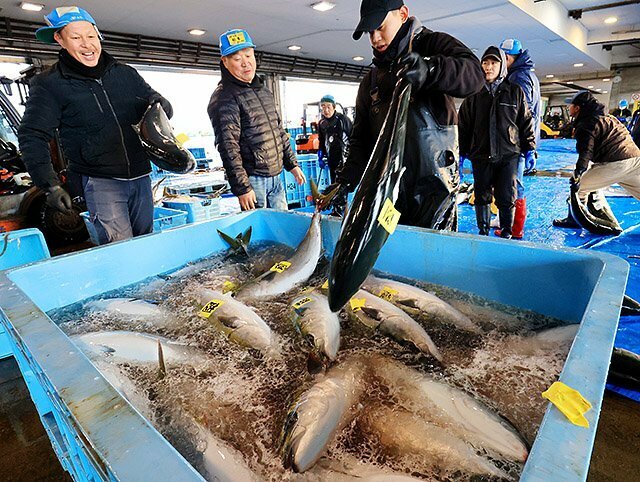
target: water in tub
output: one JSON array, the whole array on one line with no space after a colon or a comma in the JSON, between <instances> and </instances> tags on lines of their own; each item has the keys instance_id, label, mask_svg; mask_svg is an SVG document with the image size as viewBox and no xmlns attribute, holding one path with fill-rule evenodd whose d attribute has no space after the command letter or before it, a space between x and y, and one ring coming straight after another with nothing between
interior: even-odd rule
<instances>
[{"instance_id":1,"label":"water in tub","mask_svg":"<svg viewBox=\"0 0 640 482\"><path fill-rule=\"evenodd\" d=\"M68 335L95 343L86 351L116 388L120 388L192 465L210 480L225 480L226 470L214 456L221 453L240 468L231 475L248 480L478 480L517 480L547 405L539 394L557 379L578 327L562 327L560 321L497 304L449 288L395 278L435 295L468 318L480 330L464 330L432 314L419 313L421 304L397 297L406 290L393 282L376 294L401 307L426 330L442 356L442 362L402 341L404 318L391 309L372 309L354 299L349 311L364 309L371 324L365 325L340 312L340 338L336 361L309 373L308 364L314 333L301 332L292 319L293 310L303 314L305 301L301 286L278 298L258 301L242 300L269 326L278 344L278 357L234 341L234 330L246 329L241 310L217 311L215 302L203 310L202 288L230 293L292 255L293 249L283 245L252 244L249 258L223 253L127 287L48 313ZM165 375L160 377L158 366L148 360L153 348L139 355L127 345L141 339L136 334L146 334L166 344ZM131 314L119 304L95 303L110 298L148 301L153 308ZM329 264L323 259L307 283L321 293Z\"/></svg>"}]
</instances>

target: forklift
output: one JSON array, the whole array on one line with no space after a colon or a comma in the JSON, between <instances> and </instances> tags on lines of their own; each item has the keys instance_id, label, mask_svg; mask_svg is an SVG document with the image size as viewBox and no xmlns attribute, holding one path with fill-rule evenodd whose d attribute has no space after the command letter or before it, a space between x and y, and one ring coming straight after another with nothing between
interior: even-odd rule
<instances>
[{"instance_id":1,"label":"forklift","mask_svg":"<svg viewBox=\"0 0 640 482\"><path fill-rule=\"evenodd\" d=\"M572 120L569 114L568 107L565 105L556 105L552 106L548 105L547 104L541 125L541 139L552 138L571 138L573 129Z\"/></svg>"},{"instance_id":2,"label":"forklift","mask_svg":"<svg viewBox=\"0 0 640 482\"><path fill-rule=\"evenodd\" d=\"M320 102L312 102L303 105L303 116L301 121L302 129L302 133L297 135L295 140L296 148L296 153L301 154L317 153L320 148L319 142L318 123L321 117ZM352 119L355 108L344 108L340 103L336 103L336 111L348 115L350 110ZM309 132L307 132L307 123L309 119L314 119L309 125ZM312 113L308 112L313 109Z\"/></svg>"}]
</instances>

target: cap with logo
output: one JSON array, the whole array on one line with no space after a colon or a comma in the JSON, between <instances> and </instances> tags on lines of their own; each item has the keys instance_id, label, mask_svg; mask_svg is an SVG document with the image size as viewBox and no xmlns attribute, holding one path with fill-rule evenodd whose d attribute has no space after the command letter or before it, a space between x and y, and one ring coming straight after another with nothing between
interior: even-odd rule
<instances>
[{"instance_id":1,"label":"cap with logo","mask_svg":"<svg viewBox=\"0 0 640 482\"><path fill-rule=\"evenodd\" d=\"M220 37L220 46L221 56L226 56L246 48L254 48L256 47L247 31L242 29L233 29L223 33Z\"/></svg>"},{"instance_id":2,"label":"cap with logo","mask_svg":"<svg viewBox=\"0 0 640 482\"><path fill-rule=\"evenodd\" d=\"M500 54L500 50L496 47L495 46L491 46L487 48L487 49L483 54L481 60L484 60L488 58L491 58L499 62L502 62L502 58Z\"/></svg>"},{"instance_id":3,"label":"cap with logo","mask_svg":"<svg viewBox=\"0 0 640 482\"><path fill-rule=\"evenodd\" d=\"M55 44L54 33L58 31L70 23L78 21L85 21L93 24L101 40L102 36L98 30L94 18L85 10L76 6L65 6L56 8L49 14L44 17L47 26L39 28L35 34L36 38L44 43Z\"/></svg>"},{"instance_id":4,"label":"cap with logo","mask_svg":"<svg viewBox=\"0 0 640 482\"><path fill-rule=\"evenodd\" d=\"M510 38L512 39L506 39L500 44L500 48L507 54L512 55L517 55L521 54L523 50L522 43L517 39Z\"/></svg>"},{"instance_id":5,"label":"cap with logo","mask_svg":"<svg viewBox=\"0 0 640 482\"><path fill-rule=\"evenodd\" d=\"M363 33L373 31L380 27L384 20L388 12L399 9L404 5L403 0L362 0L360 11L360 20L353 34L353 40L359 40Z\"/></svg>"}]
</instances>

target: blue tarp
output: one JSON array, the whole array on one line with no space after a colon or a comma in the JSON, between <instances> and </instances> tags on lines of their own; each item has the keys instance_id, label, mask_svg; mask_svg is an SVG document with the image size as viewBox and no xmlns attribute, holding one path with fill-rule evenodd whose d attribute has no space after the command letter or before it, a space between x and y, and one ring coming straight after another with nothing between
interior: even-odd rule
<instances>
[{"instance_id":1,"label":"blue tarp","mask_svg":"<svg viewBox=\"0 0 640 482\"><path fill-rule=\"evenodd\" d=\"M528 214L526 223L524 240L557 246L591 249L616 255L628 262L630 266L630 272L626 292L628 296L640 301L640 252L640 201L628 196L619 196L607 197L608 202L624 230L618 237L595 235L581 229L560 229L552 226L552 219L565 217L567 213L567 198L569 190L569 182L568 177L559 177L537 176L526 176L525 180ZM539 150L538 169L546 171L572 171L576 161L575 140L563 139L559 140L542 140ZM620 318L616 342L617 346L640 354L640 317L625 316ZM459 208L459 231L477 233L474 207L463 203ZM606 386L612 390L640 402L640 392L627 390L611 385ZM472 182L472 175L467 174L463 180Z\"/></svg>"}]
</instances>

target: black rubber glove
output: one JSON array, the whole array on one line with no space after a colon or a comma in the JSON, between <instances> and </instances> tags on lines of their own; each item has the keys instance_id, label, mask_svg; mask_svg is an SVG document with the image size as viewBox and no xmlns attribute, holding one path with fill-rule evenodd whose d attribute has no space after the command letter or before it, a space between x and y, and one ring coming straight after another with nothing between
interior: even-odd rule
<instances>
[{"instance_id":1,"label":"black rubber glove","mask_svg":"<svg viewBox=\"0 0 640 482\"><path fill-rule=\"evenodd\" d=\"M72 209L72 201L70 196L65 189L60 186L55 186L48 188L47 193L46 204L64 213L69 213Z\"/></svg>"},{"instance_id":2,"label":"black rubber glove","mask_svg":"<svg viewBox=\"0 0 640 482\"><path fill-rule=\"evenodd\" d=\"M173 115L173 109L171 103L158 93L154 93L148 100L149 105L159 102L161 106L167 115L168 118L171 119Z\"/></svg>"},{"instance_id":3,"label":"black rubber glove","mask_svg":"<svg viewBox=\"0 0 640 482\"><path fill-rule=\"evenodd\" d=\"M425 84L432 81L435 75L436 65L427 57L423 57L415 52L411 52L404 55L399 62L400 68L398 75L403 77L412 84L413 90L416 91L420 90Z\"/></svg>"},{"instance_id":4,"label":"black rubber glove","mask_svg":"<svg viewBox=\"0 0 640 482\"><path fill-rule=\"evenodd\" d=\"M579 190L579 186L582 174L587 170L581 169L575 169L573 174L571 178L570 179L570 187L573 192L577 192Z\"/></svg>"}]
</instances>

